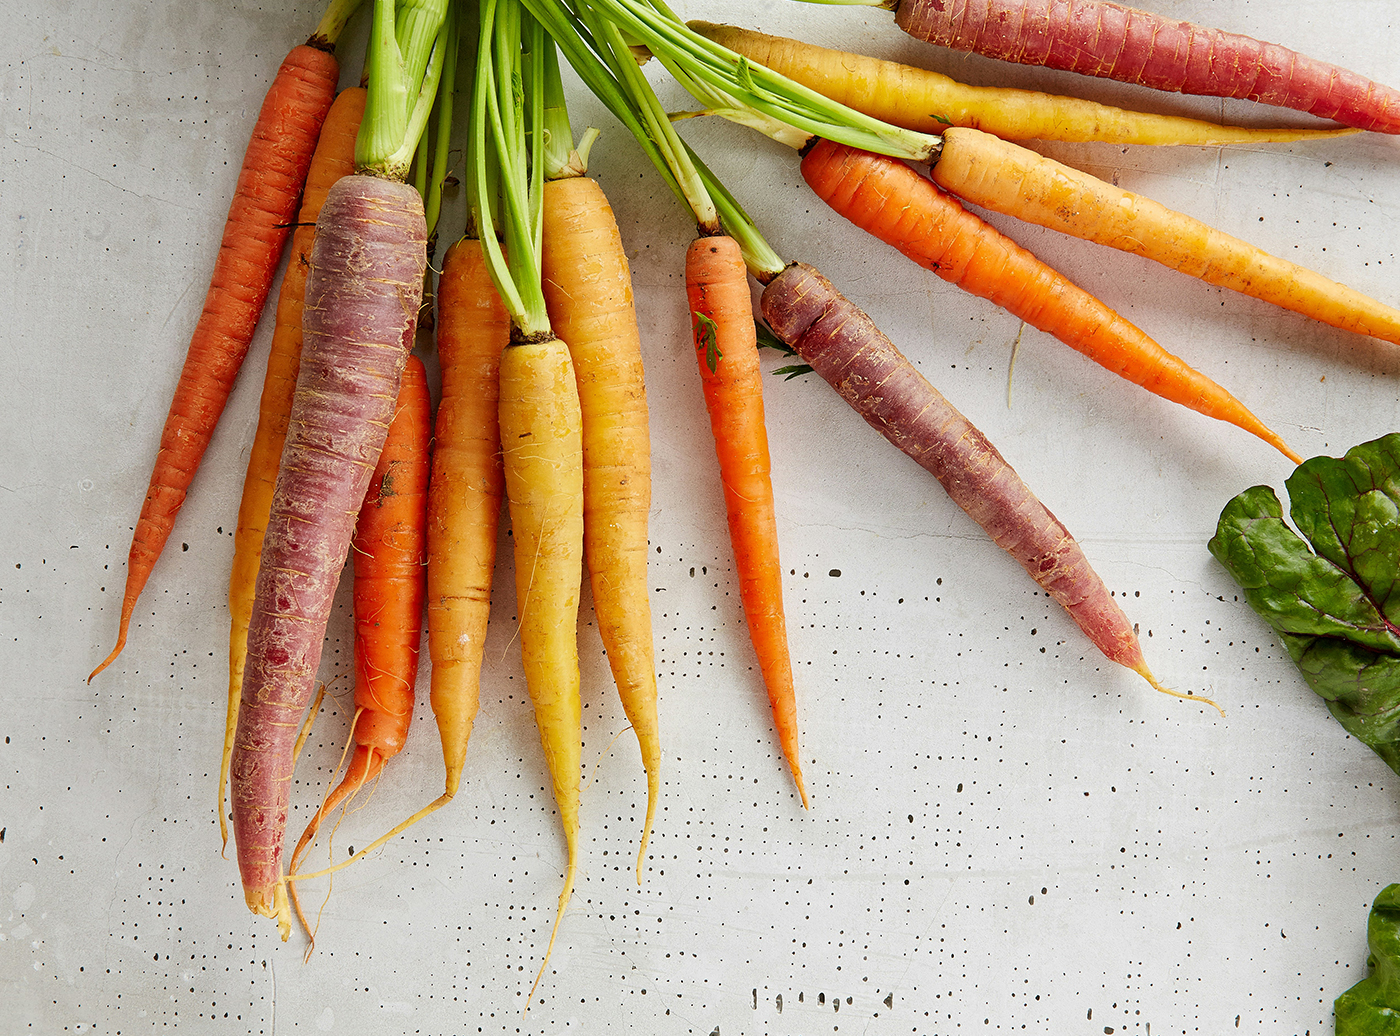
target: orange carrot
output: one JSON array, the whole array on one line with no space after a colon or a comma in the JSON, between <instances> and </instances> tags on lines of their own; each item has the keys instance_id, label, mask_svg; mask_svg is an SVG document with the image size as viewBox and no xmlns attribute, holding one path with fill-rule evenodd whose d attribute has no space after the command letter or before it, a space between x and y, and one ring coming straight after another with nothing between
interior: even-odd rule
<instances>
[{"instance_id":1,"label":"orange carrot","mask_svg":"<svg viewBox=\"0 0 1400 1036\"><path fill-rule=\"evenodd\" d=\"M738 244L730 237L697 238L686 252L686 279L697 357L723 484L731 541L740 582L740 594L750 635L769 696L778 738L805 808L808 804L800 767L794 685L786 632L775 513L754 321L746 267Z\"/></svg>"},{"instance_id":2,"label":"orange carrot","mask_svg":"<svg viewBox=\"0 0 1400 1036\"><path fill-rule=\"evenodd\" d=\"M356 746L343 780L328 795L301 835L288 867L290 879L327 815L379 775L385 763L402 749L412 717L425 593L425 534L431 428L430 399L423 362L411 354L404 369L397 409L358 518L353 541L354 575L354 608L355 710L351 733ZM294 883L289 886L292 903L300 915Z\"/></svg>"},{"instance_id":3,"label":"orange carrot","mask_svg":"<svg viewBox=\"0 0 1400 1036\"><path fill-rule=\"evenodd\" d=\"M1276 447L1296 464L1302 459L1228 392L1169 352L1123 318L980 219L903 162L823 140L806 154L801 164L805 180L833 209L944 279L997 304L1028 323L1051 334L1113 372L1165 398L1244 429Z\"/></svg>"},{"instance_id":4,"label":"orange carrot","mask_svg":"<svg viewBox=\"0 0 1400 1036\"><path fill-rule=\"evenodd\" d=\"M428 637L431 662L431 704L438 724L446 772L445 799L456 795L479 699L481 670L504 485L498 416L500 355L510 336L510 320L490 279L479 241L464 238L447 250L438 284L437 342L442 376L428 505Z\"/></svg>"},{"instance_id":5,"label":"orange carrot","mask_svg":"<svg viewBox=\"0 0 1400 1036\"><path fill-rule=\"evenodd\" d=\"M267 93L246 152L203 311L195 329L161 437L160 446L131 545L117 641L110 655L89 675L89 681L111 663L123 649L136 602L165 543L246 354L293 223L319 132L333 100L340 69L334 56L318 36L318 45L300 44L289 53Z\"/></svg>"},{"instance_id":6,"label":"orange carrot","mask_svg":"<svg viewBox=\"0 0 1400 1036\"><path fill-rule=\"evenodd\" d=\"M544 183L541 263L544 293L553 329L568 345L576 373L583 423L584 550L599 631L626 715L638 739L648 787L647 806L637 859L639 882L659 797L661 757L652 625L647 566L648 524L651 497L649 428L640 339L629 267L612 208L595 180L582 176L567 176Z\"/></svg>"},{"instance_id":7,"label":"orange carrot","mask_svg":"<svg viewBox=\"0 0 1400 1036\"><path fill-rule=\"evenodd\" d=\"M315 234L315 224L330 184L354 171L354 146L365 103L365 89L355 88L344 90L333 104L322 129L310 167L288 263L279 292L275 325L261 400L258 423L250 453L236 529L228 599L231 618L228 707L218 790L218 814L222 842L227 845L227 820L224 804L246 654L248 629L262 546L300 362L304 291Z\"/></svg>"}]
</instances>

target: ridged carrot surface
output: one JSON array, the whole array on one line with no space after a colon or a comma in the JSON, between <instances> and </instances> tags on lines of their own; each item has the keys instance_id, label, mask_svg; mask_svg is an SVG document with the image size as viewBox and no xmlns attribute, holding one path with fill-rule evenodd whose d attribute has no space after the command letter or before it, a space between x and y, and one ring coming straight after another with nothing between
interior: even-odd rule
<instances>
[{"instance_id":1,"label":"ridged carrot surface","mask_svg":"<svg viewBox=\"0 0 1400 1036\"><path fill-rule=\"evenodd\" d=\"M1101 0L894 0L896 24L912 36L934 44L1012 62L1049 67L1173 92L1245 99L1296 109L1362 129L1391 133L1400 132L1400 92L1328 62L1319 61L1282 46Z\"/></svg>"}]
</instances>

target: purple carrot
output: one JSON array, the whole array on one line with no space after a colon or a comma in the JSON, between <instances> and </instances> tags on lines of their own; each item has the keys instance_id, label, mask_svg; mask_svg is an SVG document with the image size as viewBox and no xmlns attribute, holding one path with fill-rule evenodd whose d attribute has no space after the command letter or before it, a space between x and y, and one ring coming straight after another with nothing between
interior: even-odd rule
<instances>
[{"instance_id":1,"label":"purple carrot","mask_svg":"<svg viewBox=\"0 0 1400 1036\"><path fill-rule=\"evenodd\" d=\"M818 270L797 262L772 279L761 295L762 314L774 333L820 375L876 430L934 475L952 498L1060 604L1106 657L1142 675L1154 687L1167 692L1150 673L1134 629L1067 529L1035 496L987 438L917 371L864 312L845 298Z\"/></svg>"},{"instance_id":2,"label":"purple carrot","mask_svg":"<svg viewBox=\"0 0 1400 1036\"><path fill-rule=\"evenodd\" d=\"M413 340L426 265L426 229L421 198L412 187L376 176L356 175L341 179L330 190L320 214L306 291L303 353L289 427L266 532L250 628L241 704L231 765L233 825L245 897L252 911L279 919L285 940L289 924L281 860L296 736L312 694L334 592L349 549L354 523L385 439L399 391L400 376Z\"/></svg>"},{"instance_id":3,"label":"purple carrot","mask_svg":"<svg viewBox=\"0 0 1400 1036\"><path fill-rule=\"evenodd\" d=\"M1152 13L1100 0L888 0L898 26L910 35L936 45L1018 63L1043 66L1175 92L1245 99L1296 109L1350 126L1386 133L1400 133L1400 92L1353 72L1244 35L1167 19Z\"/></svg>"}]
</instances>

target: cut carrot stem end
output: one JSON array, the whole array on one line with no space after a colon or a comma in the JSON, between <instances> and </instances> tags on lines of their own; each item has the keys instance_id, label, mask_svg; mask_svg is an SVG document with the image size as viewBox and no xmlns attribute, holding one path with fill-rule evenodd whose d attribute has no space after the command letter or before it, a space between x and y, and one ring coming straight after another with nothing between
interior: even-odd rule
<instances>
[{"instance_id":1,"label":"cut carrot stem end","mask_svg":"<svg viewBox=\"0 0 1400 1036\"><path fill-rule=\"evenodd\" d=\"M1168 695L1190 701L1203 703L1209 705L1217 710L1223 719L1225 713L1222 707L1212 699L1196 695L1174 691L1162 685L1153 675L1144 663L1134 669L1156 690Z\"/></svg>"}]
</instances>

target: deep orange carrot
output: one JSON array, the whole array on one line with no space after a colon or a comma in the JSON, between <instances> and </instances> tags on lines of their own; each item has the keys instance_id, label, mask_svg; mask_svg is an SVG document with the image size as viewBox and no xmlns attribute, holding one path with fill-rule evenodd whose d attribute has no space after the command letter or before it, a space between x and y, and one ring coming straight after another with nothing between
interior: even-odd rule
<instances>
[{"instance_id":1,"label":"deep orange carrot","mask_svg":"<svg viewBox=\"0 0 1400 1036\"><path fill-rule=\"evenodd\" d=\"M161 437L160 446L131 545L117 641L110 655L89 675L89 681L111 663L124 647L135 604L165 543L246 354L292 226L319 132L333 100L340 67L331 51L303 43L289 53L267 93L244 158L203 311L195 329Z\"/></svg>"},{"instance_id":2,"label":"deep orange carrot","mask_svg":"<svg viewBox=\"0 0 1400 1036\"><path fill-rule=\"evenodd\" d=\"M721 474L730 533L746 621L770 701L777 735L805 808L808 804L800 766L794 684L786 631L775 512L752 303L745 264L738 245L731 237L697 238L686 252L686 280L697 357Z\"/></svg>"},{"instance_id":3,"label":"deep orange carrot","mask_svg":"<svg viewBox=\"0 0 1400 1036\"><path fill-rule=\"evenodd\" d=\"M423 362L411 354L404 369L397 409L358 518L352 545L354 569L353 607L354 611L355 708L352 735L356 747L341 783L329 793L299 839L288 868L290 879L327 816L379 775L385 763L401 751L412 719L425 593L426 517L431 429L430 399ZM293 906L300 915L295 883L288 886Z\"/></svg>"},{"instance_id":4,"label":"deep orange carrot","mask_svg":"<svg viewBox=\"0 0 1400 1036\"><path fill-rule=\"evenodd\" d=\"M905 163L822 139L803 157L802 172L808 184L836 211L944 279L993 302L1037 328L1044 330L1118 375L1162 397L1240 427L1276 447L1296 464L1302 459L1230 393L1170 353L1129 322L990 226Z\"/></svg>"},{"instance_id":5,"label":"deep orange carrot","mask_svg":"<svg viewBox=\"0 0 1400 1036\"><path fill-rule=\"evenodd\" d=\"M218 790L218 813L221 839L227 845L227 821L224 803L246 655L247 633L264 536L300 362L304 292L315 233L315 224L330 184L354 171L354 146L365 103L365 89L355 88L344 90L333 104L322 129L308 174L288 263L279 291L275 325L261 400L258 423L250 453L239 510L228 596L231 620L227 719Z\"/></svg>"}]
</instances>

